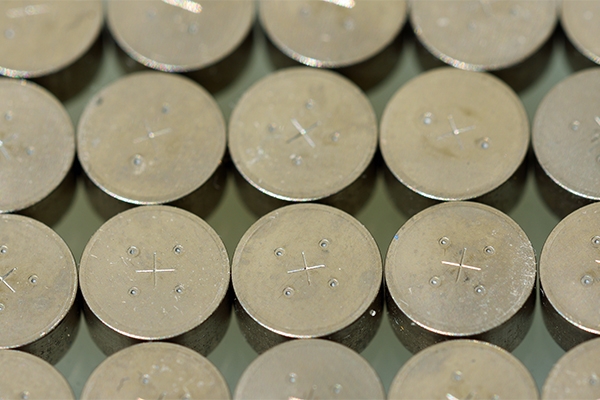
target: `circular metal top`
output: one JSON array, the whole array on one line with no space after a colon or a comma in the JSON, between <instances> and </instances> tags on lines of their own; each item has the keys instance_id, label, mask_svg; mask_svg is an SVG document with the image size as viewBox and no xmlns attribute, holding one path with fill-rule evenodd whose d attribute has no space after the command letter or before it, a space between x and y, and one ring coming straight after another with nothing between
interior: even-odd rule
<instances>
[{"instance_id":1,"label":"circular metal top","mask_svg":"<svg viewBox=\"0 0 600 400\"><path fill-rule=\"evenodd\" d=\"M232 282L238 301L248 314L261 325L275 332L289 337L306 338L326 336L348 326L366 312L381 288L382 276L382 262L376 242L366 228L350 215L332 207L314 204L299 204L281 208L262 217L243 236L235 252L232 264Z\"/></svg>"},{"instance_id":2,"label":"circular metal top","mask_svg":"<svg viewBox=\"0 0 600 400\"><path fill-rule=\"evenodd\" d=\"M287 69L270 75L252 86L241 98L231 116L229 127L229 150L237 168L247 181L263 192L280 199L290 201L308 201L320 199L336 193L347 187L362 174L373 158L377 144L377 120L369 101L362 91L347 79L333 72L302 67Z\"/></svg>"},{"instance_id":3,"label":"circular metal top","mask_svg":"<svg viewBox=\"0 0 600 400\"><path fill-rule=\"evenodd\" d=\"M600 64L600 2L596 0L580 0L576 1L562 1L561 24L570 40L577 49L587 57L593 61Z\"/></svg>"},{"instance_id":4,"label":"circular metal top","mask_svg":"<svg viewBox=\"0 0 600 400\"><path fill-rule=\"evenodd\" d=\"M22 210L40 201L50 194L61 183L72 166L75 155L75 140L74 129L70 118L65 109L57 99L44 89L28 81L0 78L0 213ZM1 8L4 2L0 2Z\"/></svg>"},{"instance_id":5,"label":"circular metal top","mask_svg":"<svg viewBox=\"0 0 600 400\"><path fill-rule=\"evenodd\" d=\"M251 363L240 378L234 394L235 399L357 399L385 399L385 392L377 374L367 361L355 352L344 346L330 341L315 339L309 340L294 340L279 345L262 354Z\"/></svg>"},{"instance_id":6,"label":"circular metal top","mask_svg":"<svg viewBox=\"0 0 600 400\"><path fill-rule=\"evenodd\" d=\"M395 39L404 24L406 17L406 2L402 0L302 0L298 1L276 0L261 0L259 10L261 23L272 42L286 55L304 64L315 67L337 68L358 63L367 59L381 51Z\"/></svg>"},{"instance_id":7,"label":"circular metal top","mask_svg":"<svg viewBox=\"0 0 600 400\"><path fill-rule=\"evenodd\" d=\"M9 350L2 350L0 353L0 398L5 399L20 399L37 400L54 399L75 400L74 395L67 381L57 370L44 360L24 352Z\"/></svg>"},{"instance_id":8,"label":"circular metal top","mask_svg":"<svg viewBox=\"0 0 600 400\"><path fill-rule=\"evenodd\" d=\"M185 347L170 343L156 342L139 344L124 349L114 354L108 358L96 368L87 381L81 395L81 399L227 399L231 397L226 383L222 375L211 362L196 352Z\"/></svg>"},{"instance_id":9,"label":"circular metal top","mask_svg":"<svg viewBox=\"0 0 600 400\"><path fill-rule=\"evenodd\" d=\"M253 0L134 0L129 1L109 1L107 15L108 25L113 36L121 48L134 59L150 68L172 72L180 72L196 70L209 66L226 57L238 47L249 32L254 19L255 5Z\"/></svg>"},{"instance_id":10,"label":"circular metal top","mask_svg":"<svg viewBox=\"0 0 600 400\"><path fill-rule=\"evenodd\" d=\"M202 324L216 309L226 295L229 284L229 260L223 243L214 230L200 218L184 210L166 206L136 207L117 215L105 223L92 237L84 250L80 265L81 290L89 308L102 322L121 334L141 340L158 340L171 338L184 333Z\"/></svg>"},{"instance_id":11,"label":"circular metal top","mask_svg":"<svg viewBox=\"0 0 600 400\"><path fill-rule=\"evenodd\" d=\"M533 148L540 165L553 181L569 192L589 199L600 200L600 68L593 68L572 75L555 86L544 98L537 109L534 121L532 136Z\"/></svg>"},{"instance_id":12,"label":"circular metal top","mask_svg":"<svg viewBox=\"0 0 600 400\"><path fill-rule=\"evenodd\" d=\"M86 52L98 36L103 22L102 2L98 0L63 1L59 0L48 0L37 2L22 0L2 0L0 6L0 74L13 77L31 78L49 74L68 66Z\"/></svg>"},{"instance_id":13,"label":"circular metal top","mask_svg":"<svg viewBox=\"0 0 600 400\"><path fill-rule=\"evenodd\" d=\"M552 306L566 319L579 328L595 334L600 335L600 286L600 203L594 203L574 212L561 221L550 234L542 250L539 267L540 271L540 280L545 294Z\"/></svg>"},{"instance_id":14,"label":"circular metal top","mask_svg":"<svg viewBox=\"0 0 600 400\"><path fill-rule=\"evenodd\" d=\"M493 70L505 68L517 64L537 51L550 36L554 29L557 19L557 7L555 1L543 0L503 0L499 1L481 0L428 0L428 1L411 1L410 19L416 35L422 44L436 57L457 68L468 70Z\"/></svg>"},{"instance_id":15,"label":"circular metal top","mask_svg":"<svg viewBox=\"0 0 600 400\"><path fill-rule=\"evenodd\" d=\"M539 397L535 381L524 365L508 352L496 346L483 342L468 340L456 340L437 344L426 349L413 356L400 370L392 382L387 399L445 399L452 400L476 398L497 400L502 399L535 399Z\"/></svg>"},{"instance_id":16,"label":"circular metal top","mask_svg":"<svg viewBox=\"0 0 600 400\"><path fill-rule=\"evenodd\" d=\"M53 231L41 223L27 217L16 215L0 215L0 324L10 329L0 329L0 349L18 348L31 343L43 337L60 323L74 304L78 285L76 265L73 256L64 241Z\"/></svg>"},{"instance_id":17,"label":"circular metal top","mask_svg":"<svg viewBox=\"0 0 600 400\"><path fill-rule=\"evenodd\" d=\"M496 188L509 179L523 161L529 147L529 126L527 114L519 98L506 84L489 74L468 72L449 68L441 68L419 75L399 89L386 106L381 123L380 147L385 161L390 170L402 183L421 195L438 200L465 200L478 197Z\"/></svg>"},{"instance_id":18,"label":"circular metal top","mask_svg":"<svg viewBox=\"0 0 600 400\"><path fill-rule=\"evenodd\" d=\"M226 145L225 123L221 112L215 101L202 87L184 77L156 72L145 72L128 75L104 89L90 100L80 120L78 127L78 156L83 168L92 181L104 191L120 200L135 204L158 204L174 201L194 191L208 180L220 164L224 154ZM129 3L129 1L118 1L110 3Z\"/></svg>"},{"instance_id":19,"label":"circular metal top","mask_svg":"<svg viewBox=\"0 0 600 400\"><path fill-rule=\"evenodd\" d=\"M491 207L477 203L463 202L441 203L429 208L412 217L396 234L389 248L386 260L385 277L389 293L403 313L423 328L443 335L456 336L471 336L491 330L510 319L524 304L530 295L536 282L536 265L534 251L530 242L520 227L506 215Z\"/></svg>"},{"instance_id":20,"label":"circular metal top","mask_svg":"<svg viewBox=\"0 0 600 400\"><path fill-rule=\"evenodd\" d=\"M600 365L598 361L600 358L600 338L583 343L573 348L559 359L550 372L546 380L542 389L542 399L546 400L553 399L561 400L574 399L596 399L600 398Z\"/></svg>"}]
</instances>

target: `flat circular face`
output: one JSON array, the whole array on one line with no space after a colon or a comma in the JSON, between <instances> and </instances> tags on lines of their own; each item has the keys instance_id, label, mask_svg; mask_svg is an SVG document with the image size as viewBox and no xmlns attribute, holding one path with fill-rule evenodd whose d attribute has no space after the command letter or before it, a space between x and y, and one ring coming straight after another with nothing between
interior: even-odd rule
<instances>
[{"instance_id":1,"label":"flat circular face","mask_svg":"<svg viewBox=\"0 0 600 400\"><path fill-rule=\"evenodd\" d=\"M236 388L234 398L239 400L248 399L385 399L385 393L375 370L357 353L342 345L326 340L313 339L309 340L294 340L279 345L262 354L250 364L240 379Z\"/></svg>"},{"instance_id":2,"label":"flat circular face","mask_svg":"<svg viewBox=\"0 0 600 400\"><path fill-rule=\"evenodd\" d=\"M18 211L26 208L40 201L50 194L64 179L71 167L75 156L75 138L73 125L67 112L57 99L44 89L28 81L0 78L0 213ZM1 8L5 2L0 2Z\"/></svg>"},{"instance_id":3,"label":"flat circular face","mask_svg":"<svg viewBox=\"0 0 600 400\"><path fill-rule=\"evenodd\" d=\"M80 399L216 399L230 399L230 394L227 385L222 375L212 363L194 351L182 346L170 343L155 342L157 343L145 343L129 347L114 354L97 367L87 381Z\"/></svg>"},{"instance_id":4,"label":"flat circular face","mask_svg":"<svg viewBox=\"0 0 600 400\"><path fill-rule=\"evenodd\" d=\"M487 343L468 340L458 340L439 343L420 352L411 358L400 370L392 382L387 399L446 399L450 400L475 398L486 399L535 399L539 397L536 384L529 372L519 360L503 349Z\"/></svg>"},{"instance_id":5,"label":"flat circular face","mask_svg":"<svg viewBox=\"0 0 600 400\"><path fill-rule=\"evenodd\" d=\"M377 144L377 120L369 101L362 91L348 80L333 72L304 68L291 68L270 75L252 86L241 98L232 114L229 125L229 148L233 161L244 178L261 191L279 199L290 201L309 201L323 198L336 193L350 185L362 174L373 158Z\"/></svg>"},{"instance_id":6,"label":"flat circular face","mask_svg":"<svg viewBox=\"0 0 600 400\"><path fill-rule=\"evenodd\" d=\"M108 2L108 25L113 36L121 48L135 60L151 68L172 72L181 72L200 69L215 63L228 55L241 43L248 33L254 20L255 5L253 0L141 0Z\"/></svg>"},{"instance_id":7,"label":"flat circular face","mask_svg":"<svg viewBox=\"0 0 600 400\"><path fill-rule=\"evenodd\" d=\"M536 279L536 265L534 251L527 237L518 225L507 216L494 208L477 203L463 202L441 203L429 208L412 217L396 234L389 248L386 260L385 278L389 293L402 312L423 328L443 335L456 336L469 336L485 332L500 325L510 319L524 304L532 292Z\"/></svg>"},{"instance_id":8,"label":"flat circular face","mask_svg":"<svg viewBox=\"0 0 600 400\"><path fill-rule=\"evenodd\" d=\"M494 70L508 67L517 64L537 51L553 32L557 17L555 1L541 0L429 0L427 1L412 1L410 15L411 23L419 40L434 56L455 67L468 70Z\"/></svg>"},{"instance_id":9,"label":"flat circular face","mask_svg":"<svg viewBox=\"0 0 600 400\"><path fill-rule=\"evenodd\" d=\"M96 39L103 23L102 1L98 0L76 0L72 1L46 0L33 2L26 0L3 0L0 4L0 30L0 74L13 77L31 78L49 74L69 65L84 54Z\"/></svg>"},{"instance_id":10,"label":"flat circular face","mask_svg":"<svg viewBox=\"0 0 600 400\"><path fill-rule=\"evenodd\" d=\"M229 284L229 261L224 245L214 230L197 216L177 208L164 206L146 206L132 209L117 215L108 221L94 234L84 251L80 265L81 290L87 304L98 319L121 334L142 340L159 340L178 336L200 325L211 315L225 297Z\"/></svg>"},{"instance_id":11,"label":"flat circular face","mask_svg":"<svg viewBox=\"0 0 600 400\"><path fill-rule=\"evenodd\" d=\"M134 204L158 204L174 201L196 190L209 179L220 164L225 151L226 141L225 124L221 111L212 97L201 87L187 78L156 72L147 72L128 75L100 92L89 102L80 120L78 128L78 156L85 171L92 181L104 191L116 198Z\"/></svg>"},{"instance_id":12,"label":"flat circular face","mask_svg":"<svg viewBox=\"0 0 600 400\"><path fill-rule=\"evenodd\" d=\"M543 99L536 112L532 135L533 148L539 163L552 180L569 192L589 199L600 200L600 69L595 68L583 71L570 76L555 86Z\"/></svg>"},{"instance_id":13,"label":"flat circular face","mask_svg":"<svg viewBox=\"0 0 600 400\"><path fill-rule=\"evenodd\" d=\"M542 399L546 400L555 399L559 400L574 399L595 399L600 398L600 365L598 361L600 358L600 338L582 343L569 351L554 365L547 378L542 390Z\"/></svg>"},{"instance_id":14,"label":"flat circular face","mask_svg":"<svg viewBox=\"0 0 600 400\"><path fill-rule=\"evenodd\" d=\"M595 334L600 335L600 286L600 203L595 203L576 211L561 221L554 229L547 239L542 252L540 262L540 280L545 294L549 301L562 317L579 328Z\"/></svg>"},{"instance_id":15,"label":"flat circular face","mask_svg":"<svg viewBox=\"0 0 600 400\"><path fill-rule=\"evenodd\" d=\"M387 166L402 183L421 195L438 200L467 200L483 195L498 187L512 176L524 159L529 145L529 127L527 115L521 102L514 92L500 80L488 74L467 72L449 68L441 68L419 75L399 89L386 106L381 123L380 147Z\"/></svg>"},{"instance_id":16,"label":"flat circular face","mask_svg":"<svg viewBox=\"0 0 600 400\"><path fill-rule=\"evenodd\" d=\"M349 325L365 313L379 292L382 280L382 265L378 247L367 229L351 216L333 207L314 204L301 204L281 208L266 215L255 223L244 235L237 247L232 264L232 281L237 298L244 310L261 325L277 333L296 338L320 337L336 332Z\"/></svg>"},{"instance_id":17,"label":"flat circular face","mask_svg":"<svg viewBox=\"0 0 600 400\"><path fill-rule=\"evenodd\" d=\"M53 367L48 363L37 357L20 351L2 350L0 353L0 398L5 399L23 399L36 400L55 399L74 400L75 398L71 389L68 383L62 375Z\"/></svg>"},{"instance_id":18,"label":"flat circular face","mask_svg":"<svg viewBox=\"0 0 600 400\"><path fill-rule=\"evenodd\" d=\"M76 265L70 250L62 239L53 231L41 223L29 218L17 215L0 215L0 325L10 329L0 329L0 349L17 348L33 342L45 336L59 324L71 308L75 300L78 285Z\"/></svg>"},{"instance_id":19,"label":"flat circular face","mask_svg":"<svg viewBox=\"0 0 600 400\"><path fill-rule=\"evenodd\" d=\"M272 42L283 52L290 57L304 64L315 67L337 68L358 63L365 60L378 53L391 43L401 30L406 18L406 2L402 0L304 0L298 1L276 0L260 0L260 17L261 23Z\"/></svg>"},{"instance_id":20,"label":"flat circular face","mask_svg":"<svg viewBox=\"0 0 600 400\"><path fill-rule=\"evenodd\" d=\"M596 0L579 0L575 1L562 1L561 23L568 37L575 47L588 58L597 63L600 63L600 1Z\"/></svg>"}]
</instances>

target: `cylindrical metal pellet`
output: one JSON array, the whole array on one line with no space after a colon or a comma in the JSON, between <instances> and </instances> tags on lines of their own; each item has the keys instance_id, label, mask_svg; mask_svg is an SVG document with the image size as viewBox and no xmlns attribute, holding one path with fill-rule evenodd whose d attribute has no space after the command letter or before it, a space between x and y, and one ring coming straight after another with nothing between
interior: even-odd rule
<instances>
[{"instance_id":1,"label":"cylindrical metal pellet","mask_svg":"<svg viewBox=\"0 0 600 400\"><path fill-rule=\"evenodd\" d=\"M586 0L570 1L562 1L561 20L561 24L566 34L570 41L580 53L595 63L600 64L600 3L596 0Z\"/></svg>"},{"instance_id":2,"label":"cylindrical metal pellet","mask_svg":"<svg viewBox=\"0 0 600 400\"><path fill-rule=\"evenodd\" d=\"M215 348L226 332L230 320L231 305L228 295L230 276L229 260L224 245L214 230L205 222L193 214L177 208L165 206L136 207L117 215L105 223L91 238L84 251L80 265L81 290L85 301L85 314L91 336L102 351L109 355L127 346L143 341L171 341L187 346L205 355Z\"/></svg>"},{"instance_id":3,"label":"cylindrical metal pellet","mask_svg":"<svg viewBox=\"0 0 600 400\"><path fill-rule=\"evenodd\" d=\"M235 309L241 331L251 346L260 353L281 342L297 338L324 338L339 342L357 351L362 351L374 336L381 322L383 306L381 257L376 243L365 227L348 214L329 206L313 204L299 204L285 207L268 214L259 220L245 233L237 247L232 263L232 282L236 297Z\"/></svg>"}]
</instances>

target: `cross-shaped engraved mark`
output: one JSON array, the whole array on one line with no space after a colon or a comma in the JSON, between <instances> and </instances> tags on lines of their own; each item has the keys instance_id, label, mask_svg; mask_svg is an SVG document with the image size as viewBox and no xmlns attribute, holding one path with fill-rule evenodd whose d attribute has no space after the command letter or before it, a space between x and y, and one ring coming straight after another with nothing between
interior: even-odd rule
<instances>
[{"instance_id":1,"label":"cross-shaped engraved mark","mask_svg":"<svg viewBox=\"0 0 600 400\"><path fill-rule=\"evenodd\" d=\"M442 265L443 264L451 266L458 267L457 277L456 278L456 282L458 282L463 268L480 271L482 269L481 268L464 264L465 255L466 255L467 248L463 248L463 250L461 254L461 258L459 263L457 263L446 261L442 261Z\"/></svg>"},{"instance_id":2,"label":"cross-shaped engraved mark","mask_svg":"<svg viewBox=\"0 0 600 400\"><path fill-rule=\"evenodd\" d=\"M311 284L309 271L313 269L323 268L326 267L324 264L309 266L308 265L306 260L305 253L302 251L301 253L302 255L304 267L303 268L287 271L288 274L290 274L298 272L306 271L308 285L310 285Z\"/></svg>"},{"instance_id":3,"label":"cross-shaped engraved mark","mask_svg":"<svg viewBox=\"0 0 600 400\"><path fill-rule=\"evenodd\" d=\"M163 272L173 272L176 270L174 269L158 269L157 266L157 259L156 252L154 252L153 255L153 268L151 269L140 270L136 270L136 273L153 273L154 287L158 286L157 285L157 274Z\"/></svg>"},{"instance_id":4,"label":"cross-shaped engraved mark","mask_svg":"<svg viewBox=\"0 0 600 400\"><path fill-rule=\"evenodd\" d=\"M304 129L298 121L294 118L295 119L291 119L291 121L294 126L298 131L298 134L287 140L287 143L289 143L301 136L305 138L305 139L311 147L315 148L316 146L314 142L310 137L310 136L307 134L321 124L318 121L306 129Z\"/></svg>"},{"instance_id":5,"label":"cross-shaped engraved mark","mask_svg":"<svg viewBox=\"0 0 600 400\"><path fill-rule=\"evenodd\" d=\"M475 129L474 125L462 128L458 128L452 115L448 115L448 120L452 131L445 133L438 137L438 140L441 140L449 136L454 136L458 143L460 148L463 149L462 141L460 139L459 134Z\"/></svg>"},{"instance_id":6,"label":"cross-shaped engraved mark","mask_svg":"<svg viewBox=\"0 0 600 400\"><path fill-rule=\"evenodd\" d=\"M144 123L147 134L143 136L137 138L133 140L133 143L137 144L150 139L154 139L160 136L162 136L168 134L172 132L172 128L166 128L155 132L150 129L146 121Z\"/></svg>"},{"instance_id":7,"label":"cross-shaped engraved mark","mask_svg":"<svg viewBox=\"0 0 600 400\"><path fill-rule=\"evenodd\" d=\"M198 3L194 1L190 0L162 0L164 3L177 7L195 14L198 14L202 12L202 6Z\"/></svg>"},{"instance_id":8,"label":"cross-shaped engraved mark","mask_svg":"<svg viewBox=\"0 0 600 400\"><path fill-rule=\"evenodd\" d=\"M0 277L0 281L14 293L16 293L16 291L14 289L6 280L13 272L17 270L17 267L14 267L4 275Z\"/></svg>"}]
</instances>

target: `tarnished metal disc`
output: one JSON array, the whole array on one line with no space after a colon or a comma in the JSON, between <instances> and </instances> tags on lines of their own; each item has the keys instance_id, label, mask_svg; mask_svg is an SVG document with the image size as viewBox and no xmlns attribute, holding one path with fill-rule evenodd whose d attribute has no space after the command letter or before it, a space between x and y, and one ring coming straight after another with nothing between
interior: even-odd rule
<instances>
[{"instance_id":1,"label":"tarnished metal disc","mask_svg":"<svg viewBox=\"0 0 600 400\"><path fill-rule=\"evenodd\" d=\"M387 253L385 272L388 295L396 306L415 324L426 331L448 338L457 338L477 335L494 329L506 323L522 308L531 295L536 282L536 265L533 247L522 229L506 215L491 207L477 203L463 202L452 202L437 205L420 212L404 224L394 237ZM522 328L527 330L530 325L520 321L515 321L516 327L510 331L510 335ZM508 342L507 347L515 348L516 344L501 337L498 342Z\"/></svg>"},{"instance_id":2,"label":"tarnished metal disc","mask_svg":"<svg viewBox=\"0 0 600 400\"><path fill-rule=\"evenodd\" d=\"M71 64L87 51L98 36L103 23L102 1L98 0L73 0L69 1L51 0L36 2L25 0L3 0L0 4L0 74L7 76L29 78L42 76L59 70Z\"/></svg>"},{"instance_id":3,"label":"tarnished metal disc","mask_svg":"<svg viewBox=\"0 0 600 400\"><path fill-rule=\"evenodd\" d=\"M108 25L113 36L121 48L135 60L151 68L172 72L181 72L201 69L217 62L231 53L239 46L250 30L254 19L255 5L253 0L128 0L128 1L108 1Z\"/></svg>"},{"instance_id":4,"label":"tarnished metal disc","mask_svg":"<svg viewBox=\"0 0 600 400\"><path fill-rule=\"evenodd\" d=\"M54 399L75 400L74 395L67 381L56 369L46 362L39 358L23 352L8 350L2 350L0 353L0 399L18 399L39 400Z\"/></svg>"},{"instance_id":5,"label":"tarnished metal disc","mask_svg":"<svg viewBox=\"0 0 600 400\"><path fill-rule=\"evenodd\" d=\"M494 70L509 67L522 61L537 51L550 36L554 29L557 19L557 7L555 1L549 0L429 0L425 1L411 1L410 20L417 37L420 41L434 56L455 67L468 70Z\"/></svg>"},{"instance_id":6,"label":"tarnished metal disc","mask_svg":"<svg viewBox=\"0 0 600 400\"><path fill-rule=\"evenodd\" d=\"M529 144L529 126L527 114L519 98L506 84L489 74L468 72L449 68L441 68L419 75L400 88L389 102L382 116L380 142L381 152L388 167L397 179L412 190L426 197L438 200L466 200L481 196L500 186L512 176L524 160Z\"/></svg>"},{"instance_id":7,"label":"tarnished metal disc","mask_svg":"<svg viewBox=\"0 0 600 400\"><path fill-rule=\"evenodd\" d=\"M75 156L75 140L74 129L70 118L65 109L57 99L44 89L28 81L1 78L0 83L0 213L18 211L30 207L47 197L64 179L71 167Z\"/></svg>"},{"instance_id":8,"label":"tarnished metal disc","mask_svg":"<svg viewBox=\"0 0 600 400\"><path fill-rule=\"evenodd\" d=\"M279 345L259 356L245 371L239 381L234 395L234 399L385 399L385 392L375 370L359 354L337 343L316 339L309 340L296 340Z\"/></svg>"},{"instance_id":9,"label":"tarnished metal disc","mask_svg":"<svg viewBox=\"0 0 600 400\"><path fill-rule=\"evenodd\" d=\"M483 342L467 340L458 340L438 344L426 349L412 357L400 370L391 384L387 399L444 399L451 400L477 398L484 399L535 399L539 397L535 381L527 369L518 359L499 347Z\"/></svg>"},{"instance_id":10,"label":"tarnished metal disc","mask_svg":"<svg viewBox=\"0 0 600 400\"><path fill-rule=\"evenodd\" d=\"M390 44L400 31L406 19L406 2L402 0L306 0L297 1L277 0L260 0L259 7L261 24L271 40L283 53L304 64L314 67L336 68L356 64L373 56Z\"/></svg>"},{"instance_id":11,"label":"tarnished metal disc","mask_svg":"<svg viewBox=\"0 0 600 400\"><path fill-rule=\"evenodd\" d=\"M196 190L210 178L220 164L226 148L225 124L221 111L213 98L202 87L184 77L156 72L144 72L128 75L104 89L92 98L81 117L78 127L78 156L82 166L89 178L106 193L125 202L136 204L159 204L174 201Z\"/></svg>"},{"instance_id":12,"label":"tarnished metal disc","mask_svg":"<svg viewBox=\"0 0 600 400\"><path fill-rule=\"evenodd\" d=\"M37 341L50 334L63 320L71 309L76 299L78 284L75 260L66 244L56 233L46 226L30 218L17 215L0 215L0 321L2 328L0 332L0 349L18 349ZM59 342L54 350L62 353ZM49 353L43 358L54 359ZM54 352L49 348L48 353ZM63 342L68 341L62 337Z\"/></svg>"},{"instance_id":13,"label":"tarnished metal disc","mask_svg":"<svg viewBox=\"0 0 600 400\"><path fill-rule=\"evenodd\" d=\"M174 343L144 343L124 349L108 358L96 368L84 386L81 399L226 399L230 398L228 387L222 375L212 363L193 350L175 344Z\"/></svg>"},{"instance_id":14,"label":"tarnished metal disc","mask_svg":"<svg viewBox=\"0 0 600 400\"><path fill-rule=\"evenodd\" d=\"M554 399L558 400L583 399L595 399L600 398L600 338L582 343L565 354L554 366L550 372L542 389L542 399L547 400Z\"/></svg>"},{"instance_id":15,"label":"tarnished metal disc","mask_svg":"<svg viewBox=\"0 0 600 400\"><path fill-rule=\"evenodd\" d=\"M600 200L600 69L593 68L572 75L556 85L544 98L537 109L533 125L532 142L536 157L544 171L557 185L574 195L593 200Z\"/></svg>"},{"instance_id":16,"label":"tarnished metal disc","mask_svg":"<svg viewBox=\"0 0 600 400\"><path fill-rule=\"evenodd\" d=\"M214 230L197 216L177 208L165 206L148 206L135 208L119 214L108 221L95 233L85 248L80 265L81 290L87 305L96 317L105 325L122 335L142 340L158 340L172 338L187 332L203 323L217 308L226 296L229 285L229 261L224 245Z\"/></svg>"},{"instance_id":17,"label":"tarnished metal disc","mask_svg":"<svg viewBox=\"0 0 600 400\"><path fill-rule=\"evenodd\" d=\"M363 173L373 158L377 144L377 123L375 114L369 101L362 91L347 79L336 73L302 67L286 69L272 74L255 84L242 96L232 114L229 125L229 149L235 165L244 178L260 191L276 198L288 201L312 201L337 193L351 184Z\"/></svg>"},{"instance_id":18,"label":"tarnished metal disc","mask_svg":"<svg viewBox=\"0 0 600 400\"><path fill-rule=\"evenodd\" d=\"M561 24L569 39L580 52L593 61L600 64L600 1L596 0L562 0Z\"/></svg>"}]
</instances>

